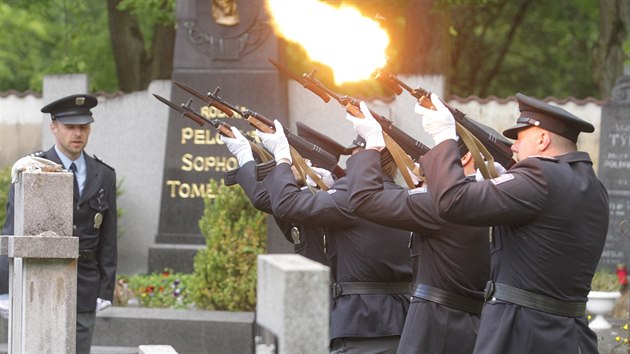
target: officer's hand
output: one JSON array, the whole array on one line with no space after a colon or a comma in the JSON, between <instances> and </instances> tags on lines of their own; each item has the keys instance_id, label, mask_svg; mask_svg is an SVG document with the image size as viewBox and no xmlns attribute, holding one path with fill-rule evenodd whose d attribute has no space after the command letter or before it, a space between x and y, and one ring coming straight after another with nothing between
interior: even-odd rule
<instances>
[{"instance_id":1,"label":"officer's hand","mask_svg":"<svg viewBox=\"0 0 630 354\"><path fill-rule=\"evenodd\" d=\"M112 305L111 301L102 299L101 298L97 298L96 307L96 312L99 312L111 306Z\"/></svg>"},{"instance_id":2,"label":"officer's hand","mask_svg":"<svg viewBox=\"0 0 630 354\"><path fill-rule=\"evenodd\" d=\"M261 140L265 148L271 152L274 156L276 163L280 163L283 158L287 160L290 165L292 162L292 160L290 152L290 148L282 125L278 120L274 120L274 124L276 129L275 133L271 134L264 133L259 131L257 133Z\"/></svg>"},{"instance_id":3,"label":"officer's hand","mask_svg":"<svg viewBox=\"0 0 630 354\"><path fill-rule=\"evenodd\" d=\"M331 172L325 169L316 167L311 167L312 170L317 174L324 184L325 184L329 187L333 186L334 180ZM311 187L317 187L317 185L313 179L309 176L307 174L306 181L307 185Z\"/></svg>"},{"instance_id":4,"label":"officer's hand","mask_svg":"<svg viewBox=\"0 0 630 354\"><path fill-rule=\"evenodd\" d=\"M506 173L507 171L502 165L497 162L494 162L494 166L497 172L498 176L500 176ZM477 182L483 181L484 179L483 175L481 173L480 169L477 169L476 171L475 178ZM487 164L487 162L483 162L486 164Z\"/></svg>"},{"instance_id":5,"label":"officer's hand","mask_svg":"<svg viewBox=\"0 0 630 354\"><path fill-rule=\"evenodd\" d=\"M451 139L456 140L457 134L456 136L455 121L453 116L451 113L444 105L436 94L432 92L431 97L431 101L435 107L435 110L423 107L417 102L415 106L415 112L422 117L422 124L425 131L430 135L431 135L436 145L437 145L446 140Z\"/></svg>"},{"instance_id":6,"label":"officer's hand","mask_svg":"<svg viewBox=\"0 0 630 354\"><path fill-rule=\"evenodd\" d=\"M254 160L253 155L249 141L242 134L236 127L231 127L232 131L236 138L231 138L221 135L221 140L225 143L227 148L236 158L240 167L246 163Z\"/></svg>"},{"instance_id":7,"label":"officer's hand","mask_svg":"<svg viewBox=\"0 0 630 354\"><path fill-rule=\"evenodd\" d=\"M364 101L360 101L360 109L364 116L364 118L359 118L355 117L349 113L346 115L346 119L351 122L356 133L366 140L366 149L371 149L382 150L385 146L382 129L381 125L375 120Z\"/></svg>"}]
</instances>

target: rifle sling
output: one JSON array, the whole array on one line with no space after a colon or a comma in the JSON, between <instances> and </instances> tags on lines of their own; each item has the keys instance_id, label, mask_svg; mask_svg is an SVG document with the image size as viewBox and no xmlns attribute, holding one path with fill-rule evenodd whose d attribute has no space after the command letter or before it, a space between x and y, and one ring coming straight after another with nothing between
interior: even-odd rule
<instances>
[{"instance_id":1,"label":"rifle sling","mask_svg":"<svg viewBox=\"0 0 630 354\"><path fill-rule=\"evenodd\" d=\"M306 176L308 176L317 184L320 189L328 192L329 188L321 179L306 163L301 155L292 147L290 147L291 158L299 173L306 183Z\"/></svg>"},{"instance_id":2,"label":"rifle sling","mask_svg":"<svg viewBox=\"0 0 630 354\"><path fill-rule=\"evenodd\" d=\"M272 155L269 152L258 145L254 143L250 142L250 146L252 150L252 152L259 156L260 160L264 163L274 159Z\"/></svg>"},{"instance_id":3,"label":"rifle sling","mask_svg":"<svg viewBox=\"0 0 630 354\"><path fill-rule=\"evenodd\" d=\"M398 144L397 142L390 137L387 133L383 131L383 135L385 144L396 164L405 182L410 189L416 188L410 175L410 171L415 174L415 173L418 168L411 159ZM420 173L418 173L417 176L420 180L424 180Z\"/></svg>"},{"instance_id":4,"label":"rifle sling","mask_svg":"<svg viewBox=\"0 0 630 354\"><path fill-rule=\"evenodd\" d=\"M480 140L476 137L466 128L458 122L456 122L456 131L459 136L472 154L476 167L479 169L484 179L496 178L498 175L494 165L494 158Z\"/></svg>"}]
</instances>

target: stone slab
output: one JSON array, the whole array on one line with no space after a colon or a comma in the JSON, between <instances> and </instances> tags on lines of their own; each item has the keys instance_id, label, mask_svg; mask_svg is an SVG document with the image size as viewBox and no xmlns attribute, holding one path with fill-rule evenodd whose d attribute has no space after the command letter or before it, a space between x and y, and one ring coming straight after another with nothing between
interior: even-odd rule
<instances>
[{"instance_id":1,"label":"stone slab","mask_svg":"<svg viewBox=\"0 0 630 354\"><path fill-rule=\"evenodd\" d=\"M296 254L281 254L277 255L258 255L258 274L256 320L258 325L273 333L277 338L279 353L328 353L329 337L329 267Z\"/></svg>"},{"instance_id":2,"label":"stone slab","mask_svg":"<svg viewBox=\"0 0 630 354\"><path fill-rule=\"evenodd\" d=\"M93 346L120 346L129 347L149 344L158 345L171 345L178 353L253 353L254 343L253 325L254 321L254 312L240 312L185 310L124 307L111 307L98 313L94 333Z\"/></svg>"},{"instance_id":3,"label":"stone slab","mask_svg":"<svg viewBox=\"0 0 630 354\"><path fill-rule=\"evenodd\" d=\"M174 350L174 348L168 345L142 345L138 347L139 351L139 354L177 354L177 351Z\"/></svg>"},{"instance_id":4,"label":"stone slab","mask_svg":"<svg viewBox=\"0 0 630 354\"><path fill-rule=\"evenodd\" d=\"M78 258L79 242L78 237L70 236L0 236L0 250L4 253L6 243L6 254L10 257L39 258Z\"/></svg>"}]
</instances>

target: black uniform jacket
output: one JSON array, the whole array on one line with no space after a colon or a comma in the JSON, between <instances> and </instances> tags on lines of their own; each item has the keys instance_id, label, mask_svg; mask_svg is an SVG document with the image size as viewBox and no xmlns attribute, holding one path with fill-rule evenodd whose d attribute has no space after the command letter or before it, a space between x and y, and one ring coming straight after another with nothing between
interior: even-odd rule
<instances>
[{"instance_id":1,"label":"black uniform jacket","mask_svg":"<svg viewBox=\"0 0 630 354\"><path fill-rule=\"evenodd\" d=\"M583 152L571 152L554 158L532 157L520 161L505 174L497 178L479 183L470 183L465 179L459 160L455 141L447 139L421 158L421 163L441 215L449 221L466 224L494 226L491 244L491 280L563 301L585 302L590 289L590 283L603 249L607 232L609 212L607 191L595 175L589 155ZM575 318L558 316L501 301L488 301L484 306L475 353L579 353L597 353L597 338L587 325L587 317Z\"/></svg>"},{"instance_id":2,"label":"black uniform jacket","mask_svg":"<svg viewBox=\"0 0 630 354\"><path fill-rule=\"evenodd\" d=\"M350 212L348 206L347 179L343 178L337 180L328 192L320 191L310 195L302 192L297 186L289 165L284 163L279 165L263 180L270 193L274 215L286 220L302 225L325 226L327 238L327 254L331 271L332 282L405 282L411 281L411 272L407 247L409 233L401 230L380 226L357 217ZM401 334L409 303L408 295L342 295L333 300L331 307L331 339L342 337L365 337L396 336Z\"/></svg>"},{"instance_id":3,"label":"black uniform jacket","mask_svg":"<svg viewBox=\"0 0 630 354\"><path fill-rule=\"evenodd\" d=\"M97 298L113 301L113 292L115 285L117 258L117 224L116 189L116 175L113 169L99 160L93 158L84 152L87 168L87 174L84 189L80 199L74 198L73 235L79 237L79 251L92 250L95 256L90 260L79 260L77 270L77 312L90 312L95 311ZM14 197L13 188L10 188L7 210L7 215L3 231L4 235L13 235L14 229ZM61 164L61 161L54 148L35 155ZM97 214L103 216L99 226L97 220L101 218Z\"/></svg>"},{"instance_id":4,"label":"black uniform jacket","mask_svg":"<svg viewBox=\"0 0 630 354\"><path fill-rule=\"evenodd\" d=\"M351 210L356 215L379 224L413 231L409 244L413 272L414 282L421 283L483 302L483 292L490 273L489 238L489 228L466 226L450 223L439 217L437 209L426 187L411 189L384 189L379 151L365 150L354 155L347 161ZM413 298L398 351L400 353L471 353L474 347L479 321L479 316L437 304L418 298Z\"/></svg>"},{"instance_id":5,"label":"black uniform jacket","mask_svg":"<svg viewBox=\"0 0 630 354\"><path fill-rule=\"evenodd\" d=\"M294 244L294 249L295 253L328 266L328 261L324 252L324 239L325 237L323 228L314 226L303 226L284 221L274 216L276 222L288 241ZM271 204L267 190L263 183L256 181L255 169L256 165L254 161L250 161L240 167L236 175L236 181L243 189L255 208L259 210L273 215ZM306 190L305 193L311 193Z\"/></svg>"}]
</instances>

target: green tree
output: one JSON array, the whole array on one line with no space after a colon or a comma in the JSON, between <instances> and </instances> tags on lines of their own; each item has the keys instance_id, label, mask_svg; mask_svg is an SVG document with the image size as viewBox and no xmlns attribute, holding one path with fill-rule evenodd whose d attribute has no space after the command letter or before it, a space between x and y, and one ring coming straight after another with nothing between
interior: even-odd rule
<instances>
[{"instance_id":1,"label":"green tree","mask_svg":"<svg viewBox=\"0 0 630 354\"><path fill-rule=\"evenodd\" d=\"M169 79L172 71L172 56L174 45L174 0L110 0L106 2L82 0L71 1L65 0L5 0L0 3L0 18L5 35L0 38L0 91L13 89L20 91L32 90L42 91L42 75L70 73L87 73L90 78L90 91L115 91L120 90L128 92L145 89L153 79Z\"/></svg>"},{"instance_id":2,"label":"green tree","mask_svg":"<svg viewBox=\"0 0 630 354\"><path fill-rule=\"evenodd\" d=\"M70 73L88 73L91 81L91 90L116 91L118 86L116 79L107 29L107 19L104 4L98 1L34 0L30 1L6 0L0 3L0 18L5 35L0 37L0 90L12 89L20 91L30 90L42 91L42 75Z\"/></svg>"},{"instance_id":3,"label":"green tree","mask_svg":"<svg viewBox=\"0 0 630 354\"><path fill-rule=\"evenodd\" d=\"M161 79L170 79L172 71L175 34L175 14L174 10L175 0L107 0L107 9L109 20L109 29L114 58L116 65L116 72L120 89L126 92L131 92L145 89L152 80Z\"/></svg>"}]
</instances>

